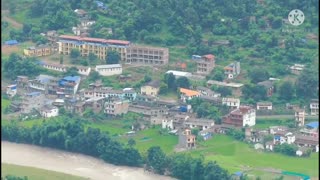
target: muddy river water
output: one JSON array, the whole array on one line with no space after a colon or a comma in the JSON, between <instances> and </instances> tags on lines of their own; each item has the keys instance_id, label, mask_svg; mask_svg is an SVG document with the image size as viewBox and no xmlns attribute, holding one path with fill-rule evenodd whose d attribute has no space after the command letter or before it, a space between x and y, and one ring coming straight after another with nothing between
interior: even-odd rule
<instances>
[{"instance_id":1,"label":"muddy river water","mask_svg":"<svg viewBox=\"0 0 320 180\"><path fill-rule=\"evenodd\" d=\"M1 162L6 163L33 167L65 173L85 177L94 180L163 180L171 180L174 179L166 176L162 176L146 172L141 168L135 168L123 166L117 166L110 164L106 163L103 161L89 156L73 153L47 148L40 147L32 145L22 144L13 143L5 141L1 141Z\"/></svg>"}]
</instances>

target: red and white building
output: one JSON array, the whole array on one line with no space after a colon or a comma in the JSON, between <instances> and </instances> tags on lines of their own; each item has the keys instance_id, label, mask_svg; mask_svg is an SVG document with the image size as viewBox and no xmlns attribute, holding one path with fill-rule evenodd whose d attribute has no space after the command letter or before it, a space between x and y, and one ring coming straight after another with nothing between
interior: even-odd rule
<instances>
[{"instance_id":1,"label":"red and white building","mask_svg":"<svg viewBox=\"0 0 320 180\"><path fill-rule=\"evenodd\" d=\"M247 125L250 126L254 126L256 122L256 113L255 109L249 106L240 106L240 107L232 111L227 115L223 117L223 124L227 124L236 126L237 127L243 127Z\"/></svg>"}]
</instances>

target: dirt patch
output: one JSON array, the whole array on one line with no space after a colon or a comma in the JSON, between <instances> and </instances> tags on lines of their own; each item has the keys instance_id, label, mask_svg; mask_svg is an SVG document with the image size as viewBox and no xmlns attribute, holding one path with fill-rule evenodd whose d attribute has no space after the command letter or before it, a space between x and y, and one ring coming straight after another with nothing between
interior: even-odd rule
<instances>
[{"instance_id":1,"label":"dirt patch","mask_svg":"<svg viewBox=\"0 0 320 180\"><path fill-rule=\"evenodd\" d=\"M8 17L8 11L6 10L1 10L2 18L3 18L2 21L6 21L10 24L15 28L17 29L21 29L23 26L23 25L10 17Z\"/></svg>"},{"instance_id":2,"label":"dirt patch","mask_svg":"<svg viewBox=\"0 0 320 180\"><path fill-rule=\"evenodd\" d=\"M11 55L9 54L16 52L14 53L18 53L20 50L20 48L16 45L10 46L6 45L2 45L1 47L1 51L3 55Z\"/></svg>"}]
</instances>

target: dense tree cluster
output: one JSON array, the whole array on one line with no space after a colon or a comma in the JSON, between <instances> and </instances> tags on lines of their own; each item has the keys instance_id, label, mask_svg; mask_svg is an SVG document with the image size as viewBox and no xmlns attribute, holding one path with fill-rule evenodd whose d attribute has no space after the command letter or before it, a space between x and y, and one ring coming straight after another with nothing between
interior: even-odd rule
<instances>
[{"instance_id":1,"label":"dense tree cluster","mask_svg":"<svg viewBox=\"0 0 320 180\"><path fill-rule=\"evenodd\" d=\"M20 143L25 143L60 149L84 154L100 158L107 162L118 165L136 166L140 167L145 163L145 168L159 174L168 174L176 178L189 180L196 179L204 180L215 179L229 179L229 173L214 162L204 163L203 159L193 158L183 154L176 154L168 156L162 151L160 147L152 147L148 149L146 157L144 159L139 152L133 148L136 142L132 139L129 139L127 144L120 143L114 139L107 133L102 132L98 129L89 127L85 129L85 121L76 117L72 117L65 115L55 119L50 119L50 121L45 121L30 128L19 125L17 121L12 121L9 123L1 126L1 140L5 140Z\"/></svg>"},{"instance_id":2,"label":"dense tree cluster","mask_svg":"<svg viewBox=\"0 0 320 180\"><path fill-rule=\"evenodd\" d=\"M274 149L274 151L280 153L290 156L296 156L296 152L298 149L299 148L295 145L284 143L283 144L275 146Z\"/></svg>"},{"instance_id":3,"label":"dense tree cluster","mask_svg":"<svg viewBox=\"0 0 320 180\"><path fill-rule=\"evenodd\" d=\"M28 180L28 177L27 176L21 177L16 176L12 175L6 175L4 179L5 180ZM0 178L3 179L3 177Z\"/></svg>"},{"instance_id":4,"label":"dense tree cluster","mask_svg":"<svg viewBox=\"0 0 320 180\"><path fill-rule=\"evenodd\" d=\"M223 179L229 179L230 177L229 173L214 162L210 161L206 164L203 159L197 158L192 158L191 156L184 154L174 154L167 157L164 152L158 147L151 147L148 151L146 163L147 169L151 170L160 174L164 174L167 171L170 175L179 179L189 180L193 180L195 179L200 180Z\"/></svg>"},{"instance_id":5,"label":"dense tree cluster","mask_svg":"<svg viewBox=\"0 0 320 180\"><path fill-rule=\"evenodd\" d=\"M36 60L33 58L29 58L23 59L22 57L15 53L12 53L9 57L4 63L3 65L3 69L4 77L5 77L12 80L16 78L19 75L31 76L32 77L39 75L42 70L42 68L36 64Z\"/></svg>"}]
</instances>

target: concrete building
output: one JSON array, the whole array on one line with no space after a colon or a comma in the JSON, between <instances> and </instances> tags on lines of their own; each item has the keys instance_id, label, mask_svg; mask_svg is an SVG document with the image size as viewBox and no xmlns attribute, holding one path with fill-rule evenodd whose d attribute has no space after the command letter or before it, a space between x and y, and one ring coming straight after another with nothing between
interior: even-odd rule
<instances>
[{"instance_id":1,"label":"concrete building","mask_svg":"<svg viewBox=\"0 0 320 180\"><path fill-rule=\"evenodd\" d=\"M52 80L56 79L55 77L47 75L40 74L40 75L35 78L37 79L29 80L29 81L28 85L30 89L37 91L41 91L45 93L47 93L48 87L48 85L51 79Z\"/></svg>"},{"instance_id":2,"label":"concrete building","mask_svg":"<svg viewBox=\"0 0 320 180\"><path fill-rule=\"evenodd\" d=\"M233 108L231 109L236 109L240 107L240 99L234 98L222 98L222 105L224 105Z\"/></svg>"},{"instance_id":3,"label":"concrete building","mask_svg":"<svg viewBox=\"0 0 320 180\"><path fill-rule=\"evenodd\" d=\"M178 147L182 148L191 149L197 148L196 147L196 136L192 134L190 129L186 129L180 132L179 133L179 142Z\"/></svg>"},{"instance_id":4,"label":"concrete building","mask_svg":"<svg viewBox=\"0 0 320 180\"><path fill-rule=\"evenodd\" d=\"M123 100L119 98L108 98L107 102L105 102L104 109L105 107L104 111L106 114L115 116L125 114L128 112L129 106L129 101L127 100Z\"/></svg>"},{"instance_id":5,"label":"concrete building","mask_svg":"<svg viewBox=\"0 0 320 180\"><path fill-rule=\"evenodd\" d=\"M215 98L221 97L221 94L213 91L210 89L202 86L198 86L196 87L197 91L201 93L201 96L205 96Z\"/></svg>"},{"instance_id":6,"label":"concrete building","mask_svg":"<svg viewBox=\"0 0 320 180\"><path fill-rule=\"evenodd\" d=\"M105 76L109 76L122 74L122 65L120 64L112 64L110 65L97 65L95 69L95 71L97 71L100 75Z\"/></svg>"},{"instance_id":7,"label":"concrete building","mask_svg":"<svg viewBox=\"0 0 320 180\"><path fill-rule=\"evenodd\" d=\"M51 55L53 52L53 48L47 45L41 45L34 47L30 47L23 50L23 54L28 57L39 57Z\"/></svg>"},{"instance_id":8,"label":"concrete building","mask_svg":"<svg viewBox=\"0 0 320 180\"><path fill-rule=\"evenodd\" d=\"M302 147L308 147L313 148L311 149L315 152L319 152L319 141L318 137L314 137L299 135L297 135L294 143L299 146Z\"/></svg>"},{"instance_id":9,"label":"concrete building","mask_svg":"<svg viewBox=\"0 0 320 180\"><path fill-rule=\"evenodd\" d=\"M201 59L196 61L197 65L197 73L202 75L206 75L210 74L213 69L214 69L215 65L215 56L211 54L207 54L209 55L205 55L201 57Z\"/></svg>"},{"instance_id":10,"label":"concrete building","mask_svg":"<svg viewBox=\"0 0 320 180\"><path fill-rule=\"evenodd\" d=\"M55 106L50 106L46 105L44 106L40 109L40 113L42 117L46 118L55 117L59 115L59 109Z\"/></svg>"},{"instance_id":11,"label":"concrete building","mask_svg":"<svg viewBox=\"0 0 320 180\"><path fill-rule=\"evenodd\" d=\"M238 83L226 82L216 81L214 80L211 80L207 81L208 88L209 87L213 86L220 87L228 87L232 89L232 94L237 97L240 97L242 93L241 89L243 85L244 84Z\"/></svg>"},{"instance_id":12,"label":"concrete building","mask_svg":"<svg viewBox=\"0 0 320 180\"><path fill-rule=\"evenodd\" d=\"M296 139L294 134L290 132L286 131L277 131L276 133L275 131L273 143L276 144L284 144L282 143L292 144L294 143Z\"/></svg>"},{"instance_id":13,"label":"concrete building","mask_svg":"<svg viewBox=\"0 0 320 180\"><path fill-rule=\"evenodd\" d=\"M204 119L189 118L184 122L184 126L192 129L193 128L199 128L200 131L205 130L209 128L214 126L214 120Z\"/></svg>"},{"instance_id":14,"label":"concrete building","mask_svg":"<svg viewBox=\"0 0 320 180\"><path fill-rule=\"evenodd\" d=\"M256 106L257 110L272 110L272 102L258 102Z\"/></svg>"},{"instance_id":15,"label":"concrete building","mask_svg":"<svg viewBox=\"0 0 320 180\"><path fill-rule=\"evenodd\" d=\"M236 62L229 64L230 65L224 67L224 74L225 74L227 79L232 79L236 77L236 76L240 74L240 62Z\"/></svg>"},{"instance_id":16,"label":"concrete building","mask_svg":"<svg viewBox=\"0 0 320 180\"><path fill-rule=\"evenodd\" d=\"M104 97L95 97L85 100L85 108L90 108L92 109L94 113L98 113L102 111L103 107L104 107L105 99Z\"/></svg>"},{"instance_id":17,"label":"concrete building","mask_svg":"<svg viewBox=\"0 0 320 180\"><path fill-rule=\"evenodd\" d=\"M316 116L319 115L319 100L317 99L312 99L310 103L310 113L312 116Z\"/></svg>"},{"instance_id":18,"label":"concrete building","mask_svg":"<svg viewBox=\"0 0 320 180\"><path fill-rule=\"evenodd\" d=\"M81 80L81 77L79 76L66 76L58 81L58 86L57 93L60 97L61 96L67 97L72 96L76 94Z\"/></svg>"},{"instance_id":19,"label":"concrete building","mask_svg":"<svg viewBox=\"0 0 320 180\"><path fill-rule=\"evenodd\" d=\"M141 87L141 94L144 95L157 96L160 89L160 84L161 82L157 80L152 80L154 81L151 81Z\"/></svg>"},{"instance_id":20,"label":"concrete building","mask_svg":"<svg viewBox=\"0 0 320 180\"><path fill-rule=\"evenodd\" d=\"M12 97L16 95L17 93L17 86L15 83L14 85L10 85L6 87L6 94L10 97Z\"/></svg>"},{"instance_id":21,"label":"concrete building","mask_svg":"<svg viewBox=\"0 0 320 180\"><path fill-rule=\"evenodd\" d=\"M89 75L91 71L91 67L77 66L76 67L78 70L78 72L80 75L89 76Z\"/></svg>"},{"instance_id":22,"label":"concrete building","mask_svg":"<svg viewBox=\"0 0 320 180\"><path fill-rule=\"evenodd\" d=\"M45 68L48 69L61 72L66 72L67 70L67 66L60 64L56 64L44 62L41 62L40 65Z\"/></svg>"},{"instance_id":23,"label":"concrete building","mask_svg":"<svg viewBox=\"0 0 320 180\"><path fill-rule=\"evenodd\" d=\"M306 65L298 64L294 64L294 65L290 67L291 73L298 75L304 70L305 66Z\"/></svg>"},{"instance_id":24,"label":"concrete building","mask_svg":"<svg viewBox=\"0 0 320 180\"><path fill-rule=\"evenodd\" d=\"M182 101L185 102L188 100L190 100L195 97L200 97L201 95L198 91L190 90L191 89L180 88L180 94L181 94L180 96Z\"/></svg>"},{"instance_id":25,"label":"concrete building","mask_svg":"<svg viewBox=\"0 0 320 180\"><path fill-rule=\"evenodd\" d=\"M239 127L245 127L246 125L250 126L254 126L256 122L256 114L255 109L252 108L248 106L240 106L240 107L230 112L228 115L224 116L222 122L225 124L233 125Z\"/></svg>"},{"instance_id":26,"label":"concrete building","mask_svg":"<svg viewBox=\"0 0 320 180\"><path fill-rule=\"evenodd\" d=\"M58 37L61 39L58 42L59 48L58 50L60 54L69 55L72 49L77 49L80 51L80 55L85 57L89 55L89 53L93 53L94 54L101 60L105 60L107 55L107 51L109 50L113 50L117 51L120 55L121 59L122 62L126 62L126 50L130 43L129 41L117 40L115 40L96 38L83 37L77 36L62 35Z\"/></svg>"},{"instance_id":27,"label":"concrete building","mask_svg":"<svg viewBox=\"0 0 320 180\"><path fill-rule=\"evenodd\" d=\"M168 64L169 58L169 52L168 48L151 47L147 46L130 45L127 49L126 53L126 61L124 61L128 64L132 64L151 65L163 65Z\"/></svg>"},{"instance_id":28,"label":"concrete building","mask_svg":"<svg viewBox=\"0 0 320 180\"><path fill-rule=\"evenodd\" d=\"M192 77L192 73L188 72L178 71L172 70L170 70L165 73L168 74L172 73L175 77L175 78L184 77L188 78Z\"/></svg>"},{"instance_id":29,"label":"concrete building","mask_svg":"<svg viewBox=\"0 0 320 180\"><path fill-rule=\"evenodd\" d=\"M304 126L305 120L305 110L303 109L299 109L295 111L295 121L297 126L299 127Z\"/></svg>"}]
</instances>

